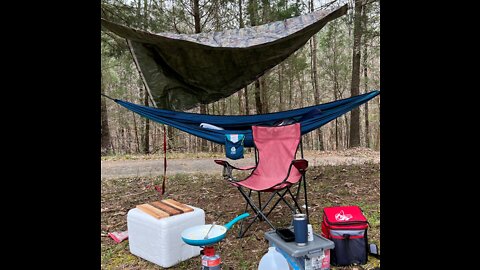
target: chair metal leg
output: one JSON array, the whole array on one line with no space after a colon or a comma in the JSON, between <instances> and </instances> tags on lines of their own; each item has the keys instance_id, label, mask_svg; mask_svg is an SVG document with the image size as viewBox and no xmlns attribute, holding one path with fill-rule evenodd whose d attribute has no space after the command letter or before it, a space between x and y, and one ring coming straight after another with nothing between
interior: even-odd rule
<instances>
[{"instance_id":1,"label":"chair metal leg","mask_svg":"<svg viewBox=\"0 0 480 270\"><path fill-rule=\"evenodd\" d=\"M261 192L259 191L257 191L258 195L258 200L259 204L258 204L260 209L262 209L261 198ZM262 217L259 217L259 220L262 221L263 221Z\"/></svg>"},{"instance_id":2,"label":"chair metal leg","mask_svg":"<svg viewBox=\"0 0 480 270\"><path fill-rule=\"evenodd\" d=\"M252 202L250 197L247 196L241 187L238 187L238 189L247 202L250 206L257 214L252 222L250 222L250 223L240 235L239 238L243 237L245 233L254 221L260 216L266 221L271 228L275 230L276 229L274 225L269 221L263 213L261 209L260 209ZM275 194L272 194L272 197L268 200L270 201ZM265 204L264 209L266 206Z\"/></svg>"},{"instance_id":3,"label":"chair metal leg","mask_svg":"<svg viewBox=\"0 0 480 270\"><path fill-rule=\"evenodd\" d=\"M241 238L242 231L244 220L243 218L240 222L240 226L238 234L238 238ZM246 201L245 205L245 209L244 212L247 212L248 207L248 203ZM249 190L249 192L248 196L250 197L252 192L252 190Z\"/></svg>"},{"instance_id":4,"label":"chair metal leg","mask_svg":"<svg viewBox=\"0 0 480 270\"><path fill-rule=\"evenodd\" d=\"M276 229L273 225L268 219L268 217L272 211L273 211L280 201L284 201L284 202L290 209L294 214L297 208L300 213L304 213L303 212L297 201L301 184L302 183L298 183L299 187L297 189L297 196L294 196L292 192L288 186L282 194L279 190L274 192L262 207L261 202L260 191L258 196L259 200L259 207L255 206L252 200L251 195L252 190L249 190L248 196L246 195L244 190L240 187L237 187L246 201L245 211L247 212L248 204L256 214L252 221L247 224L245 228L243 228L243 220L241 223L238 238L242 238L247 231L250 227L257 219L261 220L265 220L274 230ZM274 204L270 209L268 213L265 214L264 211L276 195L280 197ZM286 200L285 196L288 192L293 199L296 209ZM307 222L309 217L308 212L308 203L306 195L305 197L305 204L307 207ZM304 193L306 190L306 185L305 180L303 175L302 178L304 189Z\"/></svg>"},{"instance_id":5,"label":"chair metal leg","mask_svg":"<svg viewBox=\"0 0 480 270\"><path fill-rule=\"evenodd\" d=\"M304 188L304 194L306 210L307 219L307 223L310 223L309 220L308 200L307 199L307 189L306 184L305 171L302 175L303 184ZM301 157L302 159L304 158L303 147L303 142L301 137L300 142ZM297 195L298 197L298 193L297 191Z\"/></svg>"},{"instance_id":6,"label":"chair metal leg","mask_svg":"<svg viewBox=\"0 0 480 270\"><path fill-rule=\"evenodd\" d=\"M287 188L287 189L281 196L279 193L279 196L283 197L288 191L291 196L292 196L292 200L294 201L295 205L300 213L304 213L298 204L298 203L296 199L289 188ZM288 204L283 198L282 198L278 199L270 210L266 215L267 218L269 215L280 201L282 199L283 199L284 203L285 201L288 207L289 206L292 211L293 215L295 213L295 209ZM293 217L292 219L291 226L293 226ZM301 187L301 183L298 183L298 186ZM297 196L298 198L298 195Z\"/></svg>"},{"instance_id":7,"label":"chair metal leg","mask_svg":"<svg viewBox=\"0 0 480 270\"><path fill-rule=\"evenodd\" d=\"M258 213L253 219L247 226L244 231L243 234L248 230L253 223L255 223L255 222L258 217L259 221L261 217ZM261 210L263 214L263 212L266 208L270 202L274 197L277 194L273 193L272 194L268 200L260 210ZM268 213L265 217L265 219L269 222L268 218L267 220L268 215ZM275 205L275 207L277 203L278 204L279 199ZM271 212L270 210L269 214Z\"/></svg>"},{"instance_id":8,"label":"chair metal leg","mask_svg":"<svg viewBox=\"0 0 480 270\"><path fill-rule=\"evenodd\" d=\"M271 212L275 209L276 205L279 205L277 204L281 201L279 198L271 208L270 210L266 215L267 218ZM280 196L284 196L287 191L286 191Z\"/></svg>"},{"instance_id":9,"label":"chair metal leg","mask_svg":"<svg viewBox=\"0 0 480 270\"><path fill-rule=\"evenodd\" d=\"M284 197L284 195L285 195L287 191L285 191L283 195L281 195L277 193L280 197L279 201L280 200L283 200L288 207L289 207L293 214L294 212L295 214L295 208L291 206L291 204L286 201Z\"/></svg>"},{"instance_id":10,"label":"chair metal leg","mask_svg":"<svg viewBox=\"0 0 480 270\"><path fill-rule=\"evenodd\" d=\"M302 186L302 184L301 181L302 181L303 181L303 177L302 180L301 180L299 184L298 182L296 197L295 195L295 199L297 199L299 195L301 186Z\"/></svg>"},{"instance_id":11,"label":"chair metal leg","mask_svg":"<svg viewBox=\"0 0 480 270\"><path fill-rule=\"evenodd\" d=\"M272 200L278 192L274 192L276 193L272 193L272 195L270 197L261 209L262 213L263 213L263 212L266 208L268 205ZM259 219L263 217L260 216L257 216ZM265 215L265 217L268 217L268 215Z\"/></svg>"},{"instance_id":12,"label":"chair metal leg","mask_svg":"<svg viewBox=\"0 0 480 270\"><path fill-rule=\"evenodd\" d=\"M264 213L263 211L265 210L268 205L277 194L280 197L270 209L268 213L265 215L265 219L269 220L268 219L268 217L270 214L275 208L282 199L294 214L295 210L287 201L286 201L284 197L288 191L289 190L285 190L281 195L279 191L273 192L269 199L264 205L261 209L262 213ZM247 226L245 229L245 233L251 225L255 222L257 218L259 219L263 216L257 215L253 218L253 219Z\"/></svg>"},{"instance_id":13,"label":"chair metal leg","mask_svg":"<svg viewBox=\"0 0 480 270\"><path fill-rule=\"evenodd\" d=\"M309 221L309 212L308 208L307 191L307 187L306 185L305 172L302 176L303 183L304 189L304 194L306 210L307 219L307 223L311 223Z\"/></svg>"},{"instance_id":14,"label":"chair metal leg","mask_svg":"<svg viewBox=\"0 0 480 270\"><path fill-rule=\"evenodd\" d=\"M295 205L301 214L302 213L303 213L299 205L298 204L297 200L296 199L293 195L289 188L287 188L288 193L291 195L293 202L294 200Z\"/></svg>"}]
</instances>

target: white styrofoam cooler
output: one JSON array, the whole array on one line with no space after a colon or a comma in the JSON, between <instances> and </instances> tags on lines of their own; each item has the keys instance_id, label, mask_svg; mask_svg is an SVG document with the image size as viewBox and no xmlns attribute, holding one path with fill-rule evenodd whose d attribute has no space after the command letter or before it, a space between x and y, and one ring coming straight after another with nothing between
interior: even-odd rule
<instances>
[{"instance_id":1,"label":"white styrofoam cooler","mask_svg":"<svg viewBox=\"0 0 480 270\"><path fill-rule=\"evenodd\" d=\"M160 219L157 219L136 208L129 210L127 217L127 222L130 252L135 255L163 267L170 267L195 256L199 255L202 248L188 245L181 239L181 232L186 229L198 225L205 225L205 213L202 209L190 206L195 211Z\"/></svg>"}]
</instances>

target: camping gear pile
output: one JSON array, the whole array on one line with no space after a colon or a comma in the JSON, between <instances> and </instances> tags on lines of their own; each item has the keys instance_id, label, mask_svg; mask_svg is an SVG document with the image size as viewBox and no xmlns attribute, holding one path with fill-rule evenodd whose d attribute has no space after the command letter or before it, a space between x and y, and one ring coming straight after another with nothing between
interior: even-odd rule
<instances>
[{"instance_id":1,"label":"camping gear pile","mask_svg":"<svg viewBox=\"0 0 480 270\"><path fill-rule=\"evenodd\" d=\"M153 33L125 26L102 18L102 27L126 39L129 48L142 79L153 107L140 105L102 95L122 106L144 117L225 146L226 157L233 160L243 158L244 147L254 147L255 165L247 167L237 167L224 160L214 160L223 167L223 176L227 183L238 189L245 201L245 212L250 208L255 214L245 228L242 221L250 214L242 214L224 226L213 224L205 225L205 214L202 209L191 207L192 211L184 211L174 205L165 205L165 201L140 205L129 211L127 224L131 253L164 267L169 267L181 261L198 255L203 246L202 266L206 269L220 269L222 261L212 246L224 238L228 230L240 219L239 238L243 236L255 221L265 221L273 230L264 236L288 259L300 269L329 269L329 251L334 248L334 242L351 254L360 250L342 244L345 237L351 240L366 236L366 227L344 227L357 230L358 234L350 234L338 235L337 231L343 230L328 222L327 239L313 233L313 240L302 246L296 245L291 235L277 234L283 230L276 228L268 218L273 209L281 202L285 203L293 214L305 212L307 225L309 221L306 175L308 161L304 159L301 136L318 128L376 97L381 92L373 91L360 95L313 106L275 113L246 116L228 116L210 115L182 112L202 104L208 104L229 96L246 86L280 63L300 48L329 22L347 13L347 4L326 10L320 10L285 20L248 28L227 30L222 32L191 34ZM162 196L165 191L166 157L166 133L164 127L164 178L161 190ZM234 170L251 171L250 175L243 179L238 179L233 175ZM347 261L340 251L335 253L335 263L342 263ZM261 193L270 194L267 203L261 204ZM299 204L300 192L303 186L304 210ZM254 202L252 191L258 194L258 205ZM358 262L364 262L362 253ZM301 155L297 159L298 148ZM293 206L287 199L293 200ZM280 236L290 240L286 242Z\"/></svg>"}]
</instances>

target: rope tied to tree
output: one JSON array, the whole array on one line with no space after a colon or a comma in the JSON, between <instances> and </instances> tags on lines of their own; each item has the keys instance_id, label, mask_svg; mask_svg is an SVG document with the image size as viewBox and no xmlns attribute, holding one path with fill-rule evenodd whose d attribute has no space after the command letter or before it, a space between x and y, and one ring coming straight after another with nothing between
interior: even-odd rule
<instances>
[{"instance_id":1,"label":"rope tied to tree","mask_svg":"<svg viewBox=\"0 0 480 270\"><path fill-rule=\"evenodd\" d=\"M106 95L102 93L101 94L101 95L111 100L116 102L118 100L116 99L115 99Z\"/></svg>"}]
</instances>

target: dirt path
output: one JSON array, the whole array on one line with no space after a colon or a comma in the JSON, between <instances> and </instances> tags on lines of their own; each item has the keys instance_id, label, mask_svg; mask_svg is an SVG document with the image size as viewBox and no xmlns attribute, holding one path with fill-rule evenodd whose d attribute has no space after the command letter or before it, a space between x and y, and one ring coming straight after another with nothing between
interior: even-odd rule
<instances>
[{"instance_id":1,"label":"dirt path","mask_svg":"<svg viewBox=\"0 0 480 270\"><path fill-rule=\"evenodd\" d=\"M152 160L106 160L101 162L101 177L107 179L124 177L145 176L157 176L163 174L163 159L156 159ZM380 163L380 152L362 148L355 148L337 152L328 151L322 152L305 152L305 159L309 160L310 166L331 165L349 165L369 163ZM214 158L194 158L192 159L167 159L167 175L182 173L206 173L221 174L221 167L213 162ZM238 166L246 166L254 164L254 157L246 157L246 158L229 162L233 165Z\"/></svg>"}]
</instances>

